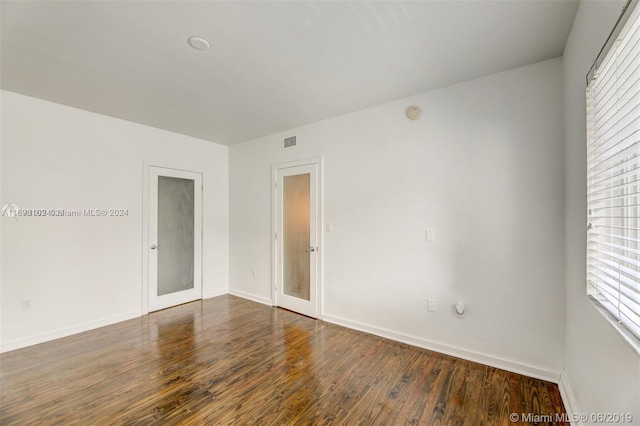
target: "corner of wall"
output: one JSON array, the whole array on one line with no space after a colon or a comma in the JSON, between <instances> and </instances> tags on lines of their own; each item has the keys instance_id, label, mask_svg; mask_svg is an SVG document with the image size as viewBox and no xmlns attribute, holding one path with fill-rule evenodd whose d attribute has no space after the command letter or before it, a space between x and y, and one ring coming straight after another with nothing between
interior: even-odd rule
<instances>
[{"instance_id":1,"label":"corner of wall","mask_svg":"<svg viewBox=\"0 0 640 426\"><path fill-rule=\"evenodd\" d=\"M575 397L573 390L571 386L571 382L568 377L566 371L563 371L560 375L560 380L558 384L559 389L563 402L564 406L569 418L573 418L573 414L577 412L577 405Z\"/></svg>"}]
</instances>

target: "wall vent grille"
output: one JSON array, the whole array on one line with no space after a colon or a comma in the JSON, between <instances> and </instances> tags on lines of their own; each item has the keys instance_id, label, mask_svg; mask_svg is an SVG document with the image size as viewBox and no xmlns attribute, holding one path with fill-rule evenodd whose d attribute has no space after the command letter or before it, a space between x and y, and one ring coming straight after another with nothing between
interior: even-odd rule
<instances>
[{"instance_id":1,"label":"wall vent grille","mask_svg":"<svg viewBox=\"0 0 640 426\"><path fill-rule=\"evenodd\" d=\"M292 136L286 137L282 139L282 148L283 150L295 148L297 145L297 136L293 135L295 136Z\"/></svg>"}]
</instances>

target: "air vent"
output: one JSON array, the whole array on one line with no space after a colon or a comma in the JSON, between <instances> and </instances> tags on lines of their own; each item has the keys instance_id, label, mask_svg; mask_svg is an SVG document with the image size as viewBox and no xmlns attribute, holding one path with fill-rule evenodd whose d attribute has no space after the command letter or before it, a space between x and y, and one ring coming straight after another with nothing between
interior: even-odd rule
<instances>
[{"instance_id":1,"label":"air vent","mask_svg":"<svg viewBox=\"0 0 640 426\"><path fill-rule=\"evenodd\" d=\"M282 143L282 148L283 150L295 148L297 145L297 136L293 135L295 136L291 136L283 138Z\"/></svg>"}]
</instances>

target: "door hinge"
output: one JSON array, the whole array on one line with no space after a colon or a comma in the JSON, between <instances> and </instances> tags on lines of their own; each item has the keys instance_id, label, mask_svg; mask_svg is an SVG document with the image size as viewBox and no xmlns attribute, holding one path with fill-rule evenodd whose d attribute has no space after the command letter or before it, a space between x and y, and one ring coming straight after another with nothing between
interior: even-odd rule
<instances>
[{"instance_id":1,"label":"door hinge","mask_svg":"<svg viewBox=\"0 0 640 426\"><path fill-rule=\"evenodd\" d=\"M279 188L278 187L277 181L275 181L274 184L275 189Z\"/></svg>"}]
</instances>

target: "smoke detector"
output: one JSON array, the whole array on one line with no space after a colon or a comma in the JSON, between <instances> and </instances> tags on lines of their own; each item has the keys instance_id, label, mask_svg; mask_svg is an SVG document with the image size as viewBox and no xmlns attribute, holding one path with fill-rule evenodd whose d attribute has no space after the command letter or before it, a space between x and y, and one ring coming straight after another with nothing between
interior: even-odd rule
<instances>
[{"instance_id":1,"label":"smoke detector","mask_svg":"<svg viewBox=\"0 0 640 426\"><path fill-rule=\"evenodd\" d=\"M406 114L409 119L414 120L419 119L422 114L422 109L418 106L410 106L407 110Z\"/></svg>"}]
</instances>

